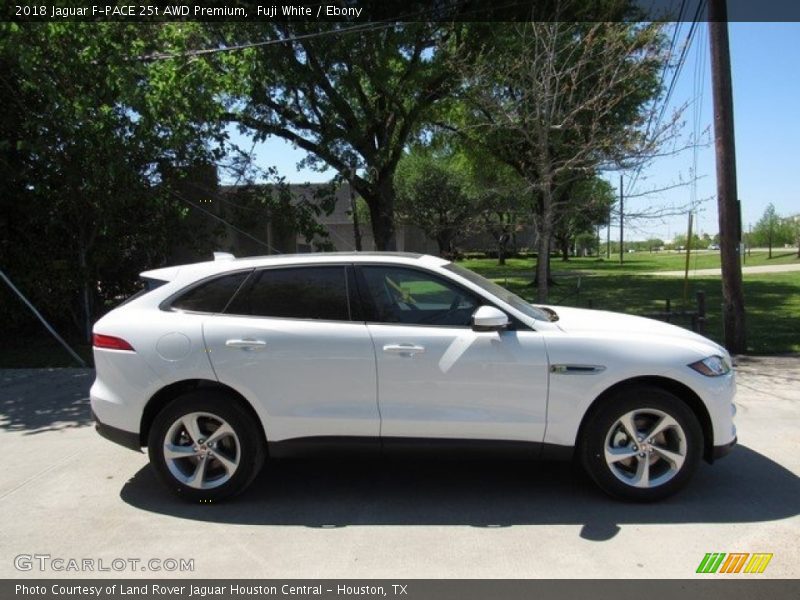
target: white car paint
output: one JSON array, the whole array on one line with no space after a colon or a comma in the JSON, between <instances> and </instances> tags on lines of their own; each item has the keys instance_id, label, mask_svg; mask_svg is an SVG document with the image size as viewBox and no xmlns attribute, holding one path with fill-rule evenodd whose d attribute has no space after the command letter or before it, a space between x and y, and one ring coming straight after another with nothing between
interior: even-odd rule
<instances>
[{"instance_id":1,"label":"white car paint","mask_svg":"<svg viewBox=\"0 0 800 600\"><path fill-rule=\"evenodd\" d=\"M594 400L613 385L637 377L660 377L682 384L699 397L711 417L714 447L726 445L735 439L733 420L734 373L707 378L686 365L716 354L730 363L728 352L714 342L683 329L657 321L606 312L552 306L559 320L534 319L462 276L446 269L447 261L431 256L359 253L264 257L214 261L147 271L141 277L166 283L108 313L95 324L94 332L123 338L135 351L95 348L97 378L91 390L91 405L98 422L138 435L147 403L164 387L190 379L215 381L233 388L253 406L269 441L325 436L449 438L540 442L573 447L582 419ZM201 279L231 271L252 268L346 263L403 265L430 271L474 292L521 324L515 331L479 332L466 328L200 314L160 309L162 302ZM230 340L263 340L263 348L231 345ZM582 374L557 370L565 365L598 367Z\"/></svg>"}]
</instances>

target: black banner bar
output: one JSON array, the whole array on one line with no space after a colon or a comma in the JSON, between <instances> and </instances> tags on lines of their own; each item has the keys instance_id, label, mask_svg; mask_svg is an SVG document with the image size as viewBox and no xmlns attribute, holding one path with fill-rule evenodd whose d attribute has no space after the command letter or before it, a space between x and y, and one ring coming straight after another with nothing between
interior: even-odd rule
<instances>
[{"instance_id":1,"label":"black banner bar","mask_svg":"<svg viewBox=\"0 0 800 600\"><path fill-rule=\"evenodd\" d=\"M266 598L301 600L365 599L376 600L383 598L410 600L482 600L487 599L518 600L582 599L589 600L690 600L696 598L706 600L746 600L766 597L772 600L797 599L800 594L800 582L796 580L764 580L748 575L727 579L717 579L711 574L707 579L685 580L389 580L266 580L252 579L230 580L88 580L43 579L35 580L0 580L0 599L101 600L262 600Z\"/></svg>"},{"instance_id":2,"label":"black banner bar","mask_svg":"<svg viewBox=\"0 0 800 600\"><path fill-rule=\"evenodd\" d=\"M0 21L32 22L69 21L101 22L106 21L139 22L194 21L266 22L275 21L369 23L382 22L489 21L674 21L687 22L708 20L707 0L389 0L300 0L296 2L225 0L207 0L199 2L130 1L120 0L95 1L83 0L9 0L0 9ZM800 3L796 0L727 0L728 20L735 22L767 22L800 21Z\"/></svg>"}]
</instances>

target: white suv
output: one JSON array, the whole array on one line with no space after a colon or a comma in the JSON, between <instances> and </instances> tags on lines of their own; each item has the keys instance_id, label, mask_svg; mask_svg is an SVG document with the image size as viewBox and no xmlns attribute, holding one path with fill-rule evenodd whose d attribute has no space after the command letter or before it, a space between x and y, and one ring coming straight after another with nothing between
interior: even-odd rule
<instances>
[{"instance_id":1,"label":"white suv","mask_svg":"<svg viewBox=\"0 0 800 600\"><path fill-rule=\"evenodd\" d=\"M685 485L703 456L709 462L727 453L737 441L733 423L735 383L728 353L716 343L678 327L643 318L574 308L535 306L469 270L437 257L397 253L354 253L242 258L219 254L216 261L158 269L141 274L148 288L99 320L94 327L94 350L97 378L91 390L91 404L99 433L135 450L145 446L160 478L177 494L194 501L218 500L244 490L258 473L265 458L341 448L385 452L423 445L432 453L493 447L535 458L578 458L601 489L617 497L645 501L663 498Z\"/></svg>"}]
</instances>

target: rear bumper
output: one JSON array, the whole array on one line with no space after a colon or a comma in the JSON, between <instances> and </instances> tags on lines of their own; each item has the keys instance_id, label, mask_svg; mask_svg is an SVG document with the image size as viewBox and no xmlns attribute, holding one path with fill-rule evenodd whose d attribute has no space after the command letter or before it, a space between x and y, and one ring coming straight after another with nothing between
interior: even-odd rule
<instances>
[{"instance_id":1,"label":"rear bumper","mask_svg":"<svg viewBox=\"0 0 800 600\"><path fill-rule=\"evenodd\" d=\"M96 431L103 437L127 448L141 452L140 434L134 432L130 432L102 423L92 410L92 417L95 422Z\"/></svg>"},{"instance_id":2,"label":"rear bumper","mask_svg":"<svg viewBox=\"0 0 800 600\"><path fill-rule=\"evenodd\" d=\"M727 444L719 446L714 446L712 454L712 462L729 454L737 443L737 436L732 441Z\"/></svg>"}]
</instances>

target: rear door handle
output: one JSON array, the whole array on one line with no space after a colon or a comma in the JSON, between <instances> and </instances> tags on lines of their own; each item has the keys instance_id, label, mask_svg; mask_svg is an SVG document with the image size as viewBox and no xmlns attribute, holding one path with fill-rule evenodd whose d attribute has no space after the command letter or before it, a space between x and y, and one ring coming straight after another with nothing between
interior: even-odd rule
<instances>
[{"instance_id":1,"label":"rear door handle","mask_svg":"<svg viewBox=\"0 0 800 600\"><path fill-rule=\"evenodd\" d=\"M412 355L426 352L424 346L409 344L390 344L383 346L383 351L387 353L406 355Z\"/></svg>"},{"instance_id":2,"label":"rear door handle","mask_svg":"<svg viewBox=\"0 0 800 600\"><path fill-rule=\"evenodd\" d=\"M251 349L256 350L265 348L267 344L265 340L249 339L230 339L225 342L226 347L234 348Z\"/></svg>"}]
</instances>

